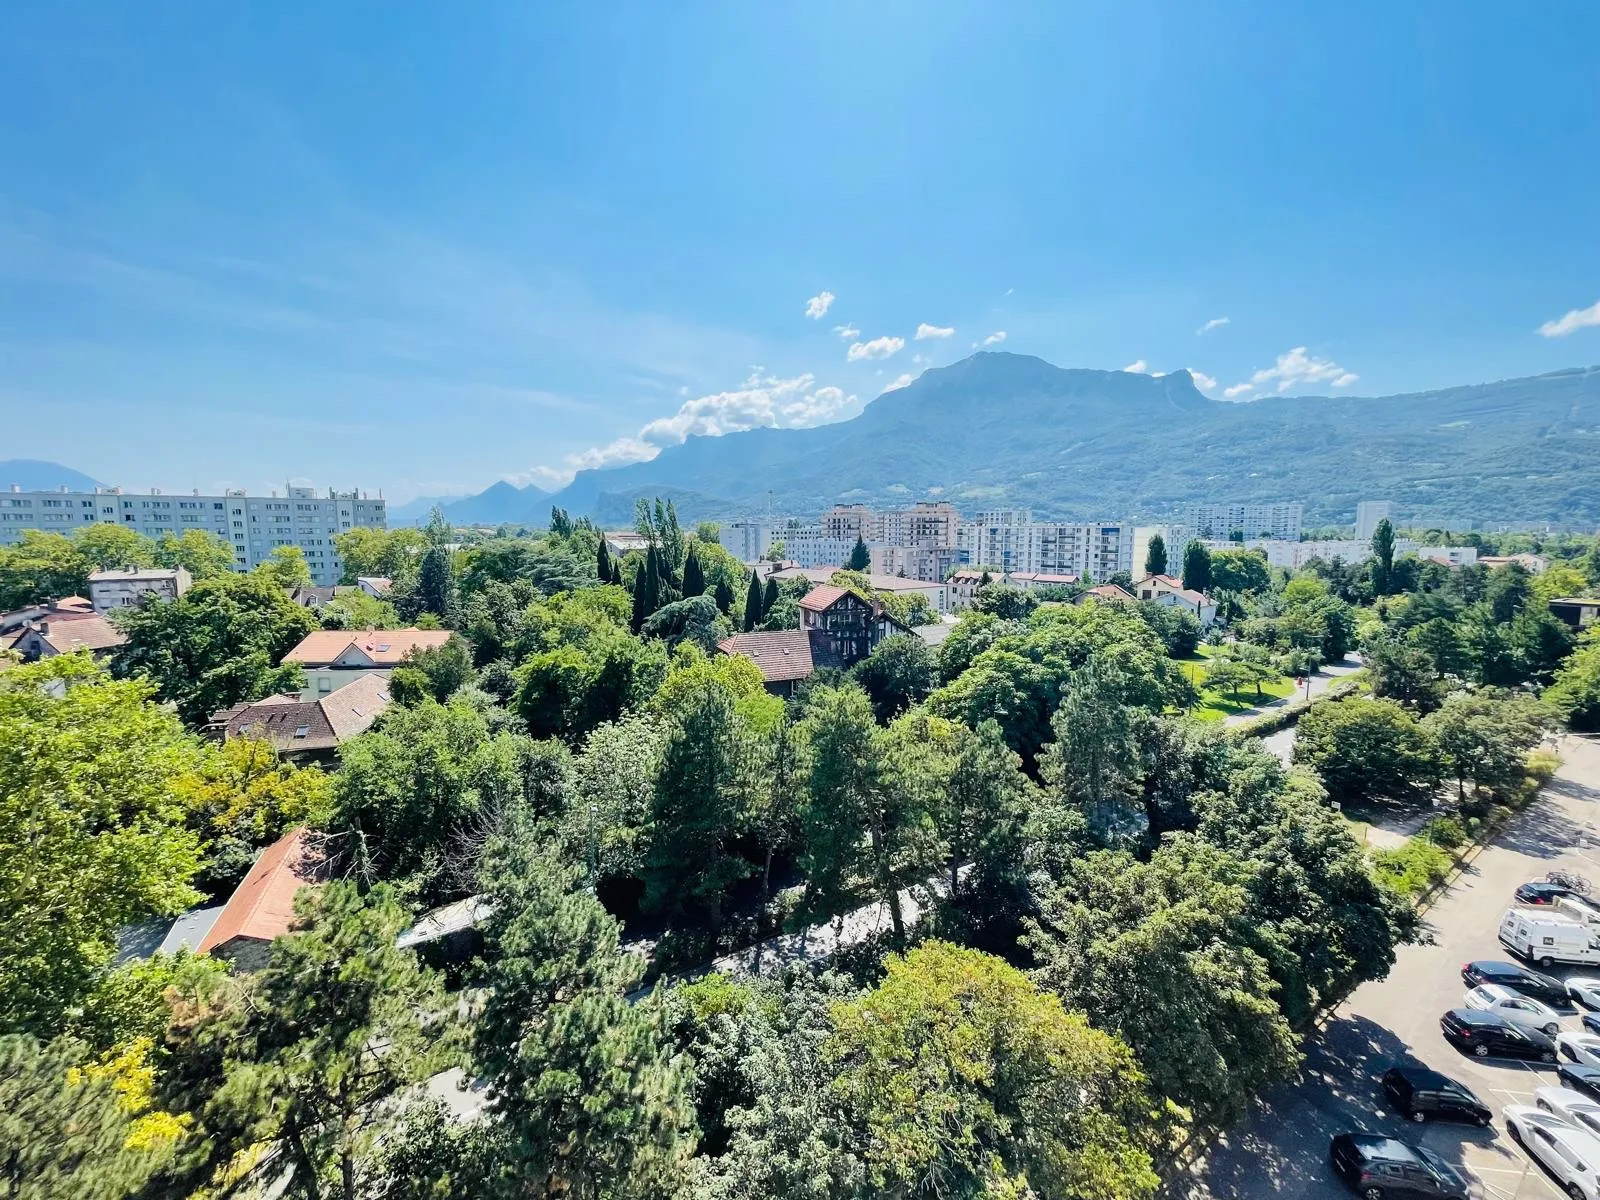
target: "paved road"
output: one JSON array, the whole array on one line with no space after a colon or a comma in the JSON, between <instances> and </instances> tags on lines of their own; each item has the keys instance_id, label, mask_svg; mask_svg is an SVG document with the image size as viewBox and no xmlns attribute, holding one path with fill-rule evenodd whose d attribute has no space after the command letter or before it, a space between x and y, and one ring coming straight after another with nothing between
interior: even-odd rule
<instances>
[{"instance_id":1,"label":"paved road","mask_svg":"<svg viewBox=\"0 0 1600 1200\"><path fill-rule=\"evenodd\" d=\"M1539 800L1518 816L1427 914L1430 944L1403 947L1388 978L1363 986L1328 1022L1321 1037L1308 1048L1301 1080L1270 1092L1248 1120L1221 1139L1204 1161L1166 1189L1173 1200L1348 1197L1325 1163L1330 1136L1354 1128L1394 1133L1420 1143L1476 1174L1493 1200L1559 1200L1562 1194L1505 1134L1499 1121L1485 1131L1451 1124L1415 1126L1383 1109L1376 1078L1389 1064L1411 1058L1465 1081L1495 1110L1511 1103L1530 1103L1533 1088L1557 1082L1554 1069L1464 1056L1444 1041L1437 1024L1440 1013L1459 1004L1465 989L1457 971L1471 958L1508 958L1496 937L1497 922L1517 884L1561 867L1600 877L1600 745L1567 738L1561 747L1566 763ZM1577 1029L1575 1014L1563 1026Z\"/></svg>"}]
</instances>

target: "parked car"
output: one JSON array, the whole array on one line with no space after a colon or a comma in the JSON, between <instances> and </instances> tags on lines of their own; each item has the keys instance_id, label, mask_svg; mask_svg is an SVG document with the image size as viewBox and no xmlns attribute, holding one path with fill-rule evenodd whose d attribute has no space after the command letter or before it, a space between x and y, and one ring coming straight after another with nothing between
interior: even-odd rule
<instances>
[{"instance_id":1,"label":"parked car","mask_svg":"<svg viewBox=\"0 0 1600 1200\"><path fill-rule=\"evenodd\" d=\"M1461 969L1461 977L1468 986L1494 985L1506 988L1531 997L1555 1008L1566 1008L1571 1002L1564 984L1558 979L1511 962L1487 960L1480 960L1464 964Z\"/></svg>"},{"instance_id":2,"label":"parked car","mask_svg":"<svg viewBox=\"0 0 1600 1200\"><path fill-rule=\"evenodd\" d=\"M1596 1170L1600 1168L1600 1139L1561 1120L1552 1114L1534 1106L1514 1105L1504 1108L1503 1115L1507 1127L1532 1157L1556 1177L1563 1189L1575 1200L1600 1200L1600 1184L1596 1178Z\"/></svg>"},{"instance_id":3,"label":"parked car","mask_svg":"<svg viewBox=\"0 0 1600 1200\"><path fill-rule=\"evenodd\" d=\"M1472 1091L1463 1084L1429 1068L1409 1065L1396 1065L1385 1072L1382 1078L1383 1089L1395 1111L1419 1123L1431 1118L1470 1122L1486 1126L1492 1122L1492 1112Z\"/></svg>"},{"instance_id":4,"label":"parked car","mask_svg":"<svg viewBox=\"0 0 1600 1200\"><path fill-rule=\"evenodd\" d=\"M1485 984L1468 990L1463 1001L1466 1007L1500 1014L1517 1024L1538 1030L1553 1038L1560 1030L1560 1014L1543 1002L1496 984Z\"/></svg>"},{"instance_id":5,"label":"parked car","mask_svg":"<svg viewBox=\"0 0 1600 1200\"><path fill-rule=\"evenodd\" d=\"M1578 1005L1593 1010L1600 1010L1600 977L1581 975L1568 977L1564 982L1568 996Z\"/></svg>"},{"instance_id":6,"label":"parked car","mask_svg":"<svg viewBox=\"0 0 1600 1200\"><path fill-rule=\"evenodd\" d=\"M1571 888L1545 880L1538 880L1521 884L1515 891L1515 898L1518 902L1531 905L1551 905L1557 898L1576 894Z\"/></svg>"},{"instance_id":7,"label":"parked car","mask_svg":"<svg viewBox=\"0 0 1600 1200\"><path fill-rule=\"evenodd\" d=\"M1440 1019L1441 1031L1452 1044L1479 1057L1498 1056L1530 1059L1554 1063L1556 1056L1556 1042L1538 1030L1517 1025L1500 1014L1476 1009L1458 1008L1445 1013ZM1575 1035L1564 1034L1560 1037L1571 1037Z\"/></svg>"},{"instance_id":8,"label":"parked car","mask_svg":"<svg viewBox=\"0 0 1600 1200\"><path fill-rule=\"evenodd\" d=\"M1576 1062L1561 1062L1558 1066L1558 1076L1563 1086L1581 1092L1600 1098L1600 1068Z\"/></svg>"},{"instance_id":9,"label":"parked car","mask_svg":"<svg viewBox=\"0 0 1600 1200\"><path fill-rule=\"evenodd\" d=\"M1600 1103L1593 1097L1566 1087L1546 1086L1535 1089L1534 1094L1535 1106L1555 1116L1569 1124L1592 1135L1600 1136Z\"/></svg>"},{"instance_id":10,"label":"parked car","mask_svg":"<svg viewBox=\"0 0 1600 1200\"><path fill-rule=\"evenodd\" d=\"M1594 1013L1584 1013L1581 1019L1581 1024L1584 1030L1596 1034L1600 1034L1600 1014Z\"/></svg>"},{"instance_id":11,"label":"parked car","mask_svg":"<svg viewBox=\"0 0 1600 1200\"><path fill-rule=\"evenodd\" d=\"M1350 1188L1368 1200L1383 1200L1388 1197L1419 1196L1465 1200L1476 1191L1467 1178L1433 1152L1387 1136L1362 1133L1344 1133L1333 1138L1330 1145L1330 1161L1335 1171Z\"/></svg>"},{"instance_id":12,"label":"parked car","mask_svg":"<svg viewBox=\"0 0 1600 1200\"><path fill-rule=\"evenodd\" d=\"M1600 1067L1600 1036L1590 1033L1568 1033L1557 1035L1556 1044L1560 1056L1570 1061L1593 1067Z\"/></svg>"}]
</instances>

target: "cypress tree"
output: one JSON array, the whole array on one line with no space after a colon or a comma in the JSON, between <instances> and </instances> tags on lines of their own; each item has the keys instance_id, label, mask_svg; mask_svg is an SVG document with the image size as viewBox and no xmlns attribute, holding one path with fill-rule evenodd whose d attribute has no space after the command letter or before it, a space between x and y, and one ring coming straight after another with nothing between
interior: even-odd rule
<instances>
[{"instance_id":1,"label":"cypress tree","mask_svg":"<svg viewBox=\"0 0 1600 1200\"><path fill-rule=\"evenodd\" d=\"M1182 583L1185 588L1203 593L1209 590L1211 579L1211 556L1206 546L1197 539L1190 541L1184 552Z\"/></svg>"},{"instance_id":2,"label":"cypress tree","mask_svg":"<svg viewBox=\"0 0 1600 1200\"><path fill-rule=\"evenodd\" d=\"M612 581L612 563L605 538L602 536L599 541L597 556L597 577L600 583L604 584Z\"/></svg>"},{"instance_id":3,"label":"cypress tree","mask_svg":"<svg viewBox=\"0 0 1600 1200\"><path fill-rule=\"evenodd\" d=\"M762 591L758 574L752 570L746 597L743 627L745 631L752 631L760 622L762 618Z\"/></svg>"},{"instance_id":4,"label":"cypress tree","mask_svg":"<svg viewBox=\"0 0 1600 1200\"><path fill-rule=\"evenodd\" d=\"M713 588L713 598L720 612L724 615L728 615L735 600L735 593L725 577L718 579Z\"/></svg>"},{"instance_id":5,"label":"cypress tree","mask_svg":"<svg viewBox=\"0 0 1600 1200\"><path fill-rule=\"evenodd\" d=\"M860 572L868 571L870 567L870 553L864 542L863 538L859 534L851 553L847 565L849 570Z\"/></svg>"},{"instance_id":6,"label":"cypress tree","mask_svg":"<svg viewBox=\"0 0 1600 1200\"><path fill-rule=\"evenodd\" d=\"M661 586L661 575L658 552L653 544L648 548L645 569L645 594L646 616L652 614L660 608Z\"/></svg>"},{"instance_id":7,"label":"cypress tree","mask_svg":"<svg viewBox=\"0 0 1600 1200\"><path fill-rule=\"evenodd\" d=\"M683 593L686 598L701 595L706 591L706 583L696 549L691 543L686 559L683 574Z\"/></svg>"},{"instance_id":8,"label":"cypress tree","mask_svg":"<svg viewBox=\"0 0 1600 1200\"><path fill-rule=\"evenodd\" d=\"M611 582L620 586L625 586L625 582L620 560L613 560L612 565Z\"/></svg>"},{"instance_id":9,"label":"cypress tree","mask_svg":"<svg viewBox=\"0 0 1600 1200\"><path fill-rule=\"evenodd\" d=\"M767 580L762 603L763 618L770 614L780 596L780 592L778 582L775 577L769 576Z\"/></svg>"},{"instance_id":10,"label":"cypress tree","mask_svg":"<svg viewBox=\"0 0 1600 1200\"><path fill-rule=\"evenodd\" d=\"M1168 557L1164 539L1160 534L1153 534L1149 540L1145 564L1146 575L1166 575L1168 568Z\"/></svg>"},{"instance_id":11,"label":"cypress tree","mask_svg":"<svg viewBox=\"0 0 1600 1200\"><path fill-rule=\"evenodd\" d=\"M641 567L636 573L634 580L630 626L633 633L637 635L641 632L643 624L650 614L646 606L645 591L646 587L645 570Z\"/></svg>"}]
</instances>

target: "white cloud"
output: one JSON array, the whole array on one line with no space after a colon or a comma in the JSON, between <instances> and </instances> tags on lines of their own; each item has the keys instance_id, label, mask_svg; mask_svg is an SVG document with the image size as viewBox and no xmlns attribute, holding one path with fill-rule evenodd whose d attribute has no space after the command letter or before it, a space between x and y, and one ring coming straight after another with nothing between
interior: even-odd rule
<instances>
[{"instance_id":1,"label":"white cloud","mask_svg":"<svg viewBox=\"0 0 1600 1200\"><path fill-rule=\"evenodd\" d=\"M1600 300L1586 309L1573 309L1560 318L1543 323L1537 331L1546 338L1566 336L1582 328L1600 326Z\"/></svg>"},{"instance_id":2,"label":"white cloud","mask_svg":"<svg viewBox=\"0 0 1600 1200\"><path fill-rule=\"evenodd\" d=\"M882 359L892 356L904 347L906 339L896 336L883 336L864 343L858 342L851 345L847 352L847 361L856 361L864 359Z\"/></svg>"},{"instance_id":3,"label":"white cloud","mask_svg":"<svg viewBox=\"0 0 1600 1200\"><path fill-rule=\"evenodd\" d=\"M570 481L572 472L540 465L523 472L506 475L505 480L519 487L534 484L547 491L556 490ZM458 493L426 492L422 494L470 494L478 488Z\"/></svg>"},{"instance_id":4,"label":"white cloud","mask_svg":"<svg viewBox=\"0 0 1600 1200\"><path fill-rule=\"evenodd\" d=\"M578 470L615 466L651 460L665 447L680 444L691 436L716 436L760 427L803 428L827 422L855 405L857 397L833 386L815 387L815 377L809 373L790 378L751 376L736 389L703 396L687 401L672 415L649 422L635 434L566 457L564 470L541 466L523 474L529 481L565 485Z\"/></svg>"},{"instance_id":5,"label":"white cloud","mask_svg":"<svg viewBox=\"0 0 1600 1200\"><path fill-rule=\"evenodd\" d=\"M1196 385L1203 391L1211 391L1217 387L1217 380L1194 368L1188 367L1188 371Z\"/></svg>"},{"instance_id":6,"label":"white cloud","mask_svg":"<svg viewBox=\"0 0 1600 1200\"><path fill-rule=\"evenodd\" d=\"M1330 360L1309 355L1306 347L1298 347L1278 356L1273 367L1258 369L1249 380L1229 387L1224 394L1231 398L1253 391L1270 387L1271 392L1280 394L1298 386L1311 383L1326 383L1335 388L1347 387L1360 377Z\"/></svg>"},{"instance_id":7,"label":"white cloud","mask_svg":"<svg viewBox=\"0 0 1600 1200\"><path fill-rule=\"evenodd\" d=\"M1205 334L1229 324L1231 319L1227 316L1209 319L1197 332L1197 336Z\"/></svg>"},{"instance_id":8,"label":"white cloud","mask_svg":"<svg viewBox=\"0 0 1600 1200\"><path fill-rule=\"evenodd\" d=\"M955 333L954 327L939 327L926 323L920 323L914 335L915 340L922 340L930 338L948 338Z\"/></svg>"},{"instance_id":9,"label":"white cloud","mask_svg":"<svg viewBox=\"0 0 1600 1200\"><path fill-rule=\"evenodd\" d=\"M982 345L987 346L997 344L1005 341L1008 334L1004 331L997 331L984 338Z\"/></svg>"},{"instance_id":10,"label":"white cloud","mask_svg":"<svg viewBox=\"0 0 1600 1200\"><path fill-rule=\"evenodd\" d=\"M846 324L835 326L833 330L843 341L850 341L859 336L861 330L847 323Z\"/></svg>"},{"instance_id":11,"label":"white cloud","mask_svg":"<svg viewBox=\"0 0 1600 1200\"><path fill-rule=\"evenodd\" d=\"M825 290L808 300L804 314L811 319L819 319L826 314L835 298L834 294Z\"/></svg>"},{"instance_id":12,"label":"white cloud","mask_svg":"<svg viewBox=\"0 0 1600 1200\"><path fill-rule=\"evenodd\" d=\"M915 377L909 373L903 373L883 389L884 393L906 387L913 382Z\"/></svg>"},{"instance_id":13,"label":"white cloud","mask_svg":"<svg viewBox=\"0 0 1600 1200\"><path fill-rule=\"evenodd\" d=\"M1149 374L1150 370L1146 360L1140 359L1120 369L1124 372L1133 373Z\"/></svg>"}]
</instances>

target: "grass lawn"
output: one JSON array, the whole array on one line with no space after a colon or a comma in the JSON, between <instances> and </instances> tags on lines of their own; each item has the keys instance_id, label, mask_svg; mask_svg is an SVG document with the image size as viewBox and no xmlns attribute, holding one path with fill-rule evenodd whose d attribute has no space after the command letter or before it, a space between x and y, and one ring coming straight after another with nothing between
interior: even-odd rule
<instances>
[{"instance_id":1,"label":"grass lawn","mask_svg":"<svg viewBox=\"0 0 1600 1200\"><path fill-rule=\"evenodd\" d=\"M1178 661L1180 668L1200 692L1201 701L1189 714L1197 719L1211 721L1221 720L1226 716L1253 711L1272 700L1290 697L1295 689L1293 680L1286 677L1260 683L1259 700L1255 684L1240 689L1237 701L1228 694L1207 689L1204 685L1207 671L1206 662L1217 653L1217 648L1201 645L1195 655Z\"/></svg>"}]
</instances>

